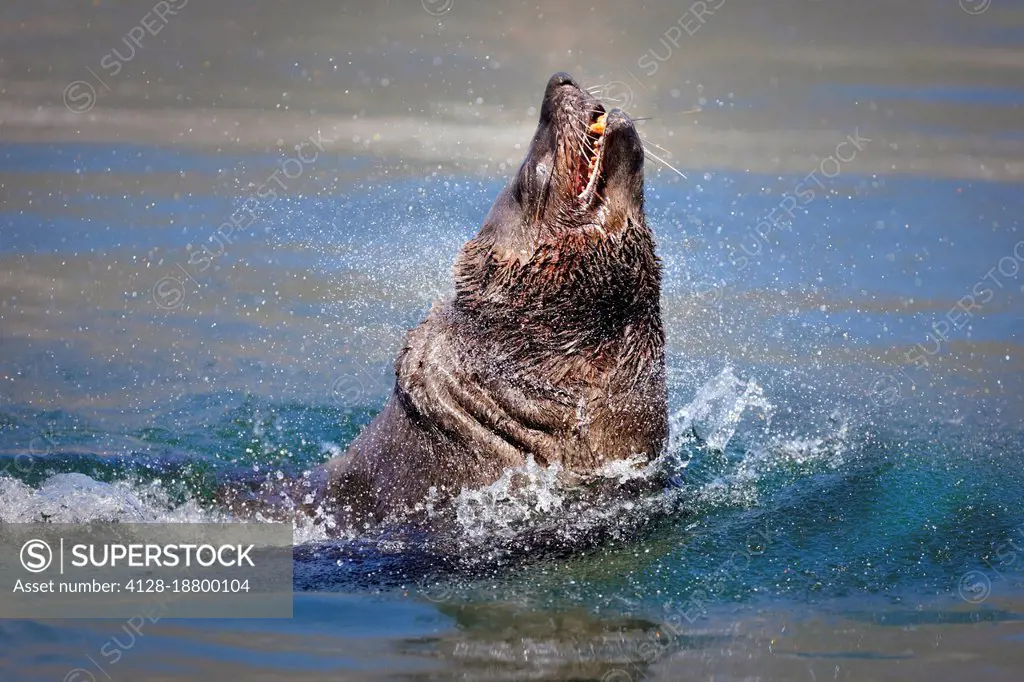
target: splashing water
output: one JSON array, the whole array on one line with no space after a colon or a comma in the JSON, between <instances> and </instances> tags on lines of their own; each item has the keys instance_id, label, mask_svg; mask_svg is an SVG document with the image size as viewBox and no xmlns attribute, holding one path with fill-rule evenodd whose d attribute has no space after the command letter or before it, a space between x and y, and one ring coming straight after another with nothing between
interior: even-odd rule
<instances>
[{"instance_id":1,"label":"splashing water","mask_svg":"<svg viewBox=\"0 0 1024 682\"><path fill-rule=\"evenodd\" d=\"M534 550L571 551L610 539L628 539L664 520L728 507L753 505L762 482L784 470L795 476L815 472L821 462L833 462L845 443L845 422L835 435L811 438L768 436L773 406L756 380L739 378L729 366L711 379L690 389L694 398L672 415L669 447L652 463L639 458L609 463L583 483L567 484L568 475L558 465L543 467L531 457L520 467L509 469L493 484L461 491L451 506L435 509L433 500L425 499L419 510L442 523L444 538L440 543L419 540L394 529L357 530L332 527L325 519L298 518L293 521L295 545L333 565L340 557L353 565L365 560L367 551L393 556L440 548L445 553L469 557L463 564L535 554ZM15 479L0 477L0 494L7 501L0 522L204 522L233 520L230 513L190 496L171 495L162 487L167 481L116 480L107 484L80 473L54 474L36 488ZM320 457L342 454L344 446L324 439ZM268 451L251 464L254 471L262 470L274 452ZM746 427L744 417L753 410L764 418ZM271 470L267 481L276 482L283 474ZM262 427L254 422L252 432L262 432ZM258 515L255 522L270 521Z\"/></svg>"},{"instance_id":2,"label":"splashing water","mask_svg":"<svg viewBox=\"0 0 1024 682\"><path fill-rule=\"evenodd\" d=\"M736 462L723 462L722 474L695 486L683 485L682 474L697 451L724 453L749 408L761 411L764 433L769 430L773 407L756 381L737 378L731 367L726 367L716 376L699 387L691 401L671 416L669 445L661 457L645 466L640 458L609 463L594 475L612 484L599 499L582 499L563 484L558 466L542 468L530 457L523 467L507 470L496 483L477 489L463 490L456 502L458 525L464 541L475 543L514 539L520 535L546 531L569 543L597 532L621 536L663 516L686 512L695 499L716 499L721 502L746 495L757 484L761 469L755 462L791 451L827 449L823 442L780 441L776 446L742 453ZM666 473L676 489L672 495L661 489L640 495L619 496L614 493L631 482L652 482Z\"/></svg>"},{"instance_id":3,"label":"splashing water","mask_svg":"<svg viewBox=\"0 0 1024 682\"><path fill-rule=\"evenodd\" d=\"M174 507L167 492L158 485L134 485L127 481L104 483L80 473L64 473L51 476L37 490L13 478L0 477L0 499L4 499L4 505L0 506L0 523L34 523L38 522L59 523L119 522L124 523L208 523L226 521L225 514L203 509L193 499Z\"/></svg>"},{"instance_id":4,"label":"splashing water","mask_svg":"<svg viewBox=\"0 0 1024 682\"><path fill-rule=\"evenodd\" d=\"M722 452L733 437L745 411L750 408L759 408L764 416L765 428L769 427L773 406L767 400L760 385L754 380L745 381L735 376L731 367L725 367L716 377L701 387L690 403L677 411L670 420L669 452L678 452L685 444L700 440L709 450Z\"/></svg>"},{"instance_id":5,"label":"splashing water","mask_svg":"<svg viewBox=\"0 0 1024 682\"><path fill-rule=\"evenodd\" d=\"M556 464L545 468L538 465L532 456L528 456L524 467L506 470L497 482L477 489L464 489L455 500L456 518L468 540L489 537L512 538L524 524L542 514L550 514L562 507L564 499L559 493L558 477L562 468Z\"/></svg>"}]
</instances>

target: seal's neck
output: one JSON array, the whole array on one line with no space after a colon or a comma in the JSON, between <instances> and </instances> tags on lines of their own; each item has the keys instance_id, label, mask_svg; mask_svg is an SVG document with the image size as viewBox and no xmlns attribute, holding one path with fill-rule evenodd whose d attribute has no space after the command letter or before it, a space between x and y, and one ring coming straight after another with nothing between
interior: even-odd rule
<instances>
[{"instance_id":1,"label":"seal's neck","mask_svg":"<svg viewBox=\"0 0 1024 682\"><path fill-rule=\"evenodd\" d=\"M464 246L455 265L455 311L474 332L505 339L511 354L524 358L606 354L622 344L639 340L644 347L664 343L660 311L660 264L655 254L653 238L646 224L629 222L614 234L585 229L565 231L555 240L541 240L524 261L522 253L505 251L483 232Z\"/></svg>"}]
</instances>

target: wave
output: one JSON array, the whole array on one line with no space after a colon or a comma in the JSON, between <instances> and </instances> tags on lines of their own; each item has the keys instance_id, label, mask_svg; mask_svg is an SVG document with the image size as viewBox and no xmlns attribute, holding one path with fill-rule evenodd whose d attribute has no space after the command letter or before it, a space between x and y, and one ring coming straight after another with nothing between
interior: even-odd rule
<instances>
[{"instance_id":1,"label":"wave","mask_svg":"<svg viewBox=\"0 0 1024 682\"><path fill-rule=\"evenodd\" d=\"M609 542L631 542L662 525L728 508L755 506L768 482L780 478L792 481L821 470L840 467L849 448L849 427L844 420L834 420L829 435L812 437L772 432L774 407L757 380L741 378L728 366L690 392L694 398L671 414L669 444L664 454L652 463L617 461L597 472L583 485L569 486L560 481L558 466L542 467L530 457L522 467L510 469L491 485L463 490L450 505L435 510L428 498L416 512L428 514L440 532L425 533L421 526L403 527L400 522L373 529L336 528L322 518L298 516L292 520L297 566L297 584L320 588L338 581L379 581L385 575L438 582L437 572L457 569L464 573L486 573L497 566L542 557L566 555ZM274 518L258 514L244 519L202 498L170 490L174 477L101 482L80 472L54 474L35 486L9 476L0 476L0 522L103 523L111 522L152 523L269 522ZM283 473L271 466L265 482L271 487L281 480ZM250 483L229 480L219 482L228 488Z\"/></svg>"},{"instance_id":2,"label":"wave","mask_svg":"<svg viewBox=\"0 0 1024 682\"><path fill-rule=\"evenodd\" d=\"M0 477L0 523L65 523L72 524L97 523L209 523L226 521L228 517L222 512L205 509L192 499L176 505L167 490L160 486L158 482L144 485L129 481L101 482L81 473L61 473L48 477L37 489L10 476Z\"/></svg>"}]
</instances>

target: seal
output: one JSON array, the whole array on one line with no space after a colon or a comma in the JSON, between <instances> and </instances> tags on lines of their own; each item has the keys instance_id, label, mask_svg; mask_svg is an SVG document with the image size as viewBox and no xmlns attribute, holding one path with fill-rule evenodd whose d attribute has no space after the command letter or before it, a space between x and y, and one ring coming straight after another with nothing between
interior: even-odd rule
<instances>
[{"instance_id":1,"label":"seal","mask_svg":"<svg viewBox=\"0 0 1024 682\"><path fill-rule=\"evenodd\" d=\"M318 473L323 490L309 504L358 524L383 521L429 502L436 508L466 489L492 484L508 469L524 466L529 458L544 467L558 466L562 480L576 484L611 462L628 459L639 465L658 457L666 442L668 428L663 329L660 310L661 266L644 212L643 147L632 120L620 109L607 110L566 73L557 73L546 85L537 129L523 163L496 200L478 233L462 247L454 266L454 296L434 305L422 323L410 331L395 363L396 382L385 407L351 444L347 453L328 462Z\"/></svg>"}]
</instances>

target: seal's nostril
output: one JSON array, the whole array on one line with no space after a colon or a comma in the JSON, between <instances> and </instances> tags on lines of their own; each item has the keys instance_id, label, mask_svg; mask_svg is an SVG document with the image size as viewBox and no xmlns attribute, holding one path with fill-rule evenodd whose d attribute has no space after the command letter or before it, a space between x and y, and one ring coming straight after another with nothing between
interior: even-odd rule
<instances>
[{"instance_id":1,"label":"seal's nostril","mask_svg":"<svg viewBox=\"0 0 1024 682\"><path fill-rule=\"evenodd\" d=\"M578 88L578 85L571 75L565 72L558 72L551 77L547 86L549 89L565 85L572 85Z\"/></svg>"},{"instance_id":2,"label":"seal's nostril","mask_svg":"<svg viewBox=\"0 0 1024 682\"><path fill-rule=\"evenodd\" d=\"M568 73L564 72L558 72L552 76L551 81L554 85L576 84L573 78Z\"/></svg>"},{"instance_id":3,"label":"seal's nostril","mask_svg":"<svg viewBox=\"0 0 1024 682\"><path fill-rule=\"evenodd\" d=\"M552 76L549 80L545 90L540 117L542 122L550 119L557 104L567 92L562 86L571 86L575 91L580 91L579 86L571 76L564 72L558 72Z\"/></svg>"}]
</instances>

